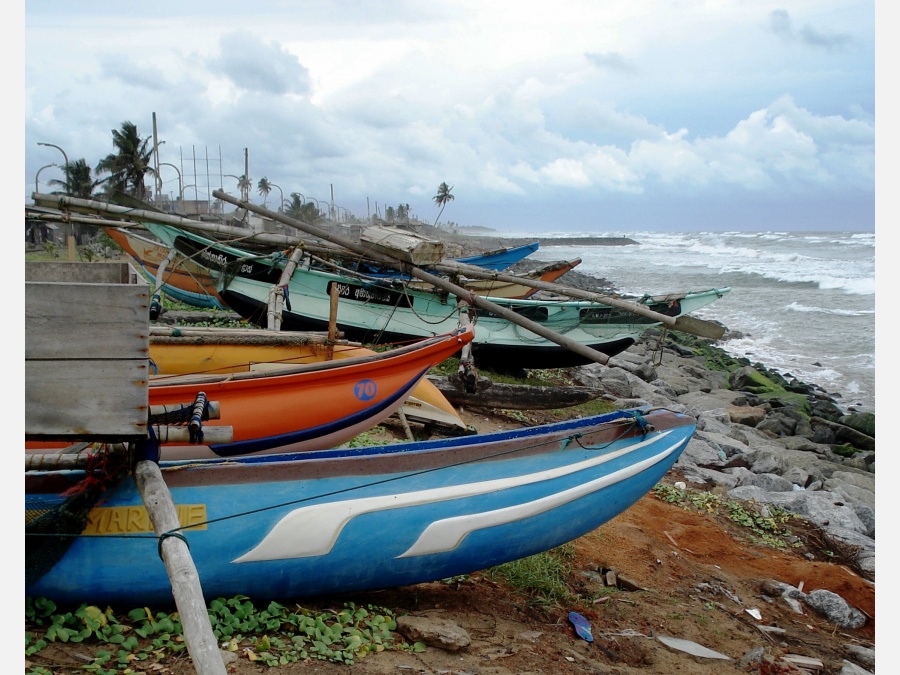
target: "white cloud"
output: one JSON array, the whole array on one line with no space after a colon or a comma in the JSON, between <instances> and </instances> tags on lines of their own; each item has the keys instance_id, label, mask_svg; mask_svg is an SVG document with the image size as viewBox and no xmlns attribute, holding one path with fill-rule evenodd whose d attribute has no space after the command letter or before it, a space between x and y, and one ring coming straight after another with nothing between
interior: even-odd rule
<instances>
[{"instance_id":1,"label":"white cloud","mask_svg":"<svg viewBox=\"0 0 900 675\"><path fill-rule=\"evenodd\" d=\"M454 216L462 223L479 205L511 199L522 205L569 200L592 200L639 194L648 205L657 197L721 200L730 189L779 202L820 189L830 198L874 199L874 8L861 0L797 0L787 4L684 1L671 9L654 2L566 0L523 10L517 3L456 0L438 5L308 1L248 7L233 2L176 4L166 0L152 9L101 1L86 7L67 5L48 15L40 3L26 4L25 193L29 197L37 169L58 158L36 141L53 142L92 165L111 150L111 129L130 119L148 136L153 112L157 114L162 160L179 166L192 182L207 183L205 174L243 174L245 147L249 153L251 179L265 176L284 190L324 199L333 187L350 208L364 213L366 203L408 203L424 213L439 182L455 184Z\"/></svg>"}]
</instances>

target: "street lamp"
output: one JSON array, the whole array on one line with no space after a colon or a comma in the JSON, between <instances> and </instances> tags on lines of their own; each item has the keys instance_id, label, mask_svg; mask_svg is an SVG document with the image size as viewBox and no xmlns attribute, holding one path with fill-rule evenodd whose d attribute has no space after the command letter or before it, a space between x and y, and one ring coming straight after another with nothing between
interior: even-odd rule
<instances>
[{"instance_id":1,"label":"street lamp","mask_svg":"<svg viewBox=\"0 0 900 675\"><path fill-rule=\"evenodd\" d=\"M242 184L242 177L230 174L224 174L224 177L230 177L234 178L237 182L237 186L241 193L241 197L242 201L249 201L249 180L247 185Z\"/></svg>"},{"instance_id":2,"label":"street lamp","mask_svg":"<svg viewBox=\"0 0 900 675\"><path fill-rule=\"evenodd\" d=\"M39 177L41 172L45 169L50 167L57 166L56 164L50 164L42 166L37 172L35 179L35 193L40 193L39 186Z\"/></svg>"},{"instance_id":3,"label":"street lamp","mask_svg":"<svg viewBox=\"0 0 900 675\"><path fill-rule=\"evenodd\" d=\"M65 163L64 167L68 167L69 164L67 156L65 152L62 148L57 145L52 144L43 142L37 142L37 145L42 146L51 147L55 148L60 151L63 155Z\"/></svg>"},{"instance_id":4,"label":"street lamp","mask_svg":"<svg viewBox=\"0 0 900 675\"><path fill-rule=\"evenodd\" d=\"M175 169L178 175L178 180L179 188L178 193L180 197L183 193L182 184L182 176L180 170L174 164L161 162L158 166L169 166Z\"/></svg>"},{"instance_id":5,"label":"street lamp","mask_svg":"<svg viewBox=\"0 0 900 675\"><path fill-rule=\"evenodd\" d=\"M282 188L276 184L270 182L269 184L270 186L278 188L280 193L281 200L279 206L278 213L283 212L283 208L284 200Z\"/></svg>"}]
</instances>

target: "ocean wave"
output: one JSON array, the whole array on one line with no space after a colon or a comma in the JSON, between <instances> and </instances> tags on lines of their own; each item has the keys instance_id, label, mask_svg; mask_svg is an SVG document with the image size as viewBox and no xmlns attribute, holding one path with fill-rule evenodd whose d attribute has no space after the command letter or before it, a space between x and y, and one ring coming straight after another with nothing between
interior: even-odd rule
<instances>
[{"instance_id":1,"label":"ocean wave","mask_svg":"<svg viewBox=\"0 0 900 675\"><path fill-rule=\"evenodd\" d=\"M813 306L807 306L794 302L784 308L788 311L803 313L816 313L847 317L864 316L875 316L875 310L857 310L841 309Z\"/></svg>"}]
</instances>

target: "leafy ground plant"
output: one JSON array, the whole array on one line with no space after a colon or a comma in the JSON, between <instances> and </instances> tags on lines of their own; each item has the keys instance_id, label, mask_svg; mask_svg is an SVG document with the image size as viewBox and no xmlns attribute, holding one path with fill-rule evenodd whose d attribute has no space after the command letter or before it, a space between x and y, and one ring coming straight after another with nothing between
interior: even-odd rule
<instances>
[{"instance_id":1,"label":"leafy ground plant","mask_svg":"<svg viewBox=\"0 0 900 675\"><path fill-rule=\"evenodd\" d=\"M222 648L261 665L276 666L298 662L319 660L350 665L369 654L386 650L424 651L423 643L408 644L397 632L395 618L391 610L371 605L361 606L346 602L341 610L313 611L298 605L291 607L272 601L260 610L244 595L228 599L220 598L211 602L208 611L213 632ZM87 672L105 675L134 672L187 652L178 613L152 612L147 608L134 609L124 616L118 616L111 610L85 604L73 611L62 611L50 600L26 598L26 674L41 675L63 672L59 663L50 663L41 654L52 643L85 643L95 646L92 661L69 665L71 672Z\"/></svg>"},{"instance_id":2,"label":"leafy ground plant","mask_svg":"<svg viewBox=\"0 0 900 675\"><path fill-rule=\"evenodd\" d=\"M759 505L753 502L727 499L713 493L660 483L653 488L653 493L664 501L706 513L727 516L733 523L749 531L751 539L756 543L773 548L782 549L796 548L803 545L794 534L791 525L803 518L774 505Z\"/></svg>"}]
</instances>

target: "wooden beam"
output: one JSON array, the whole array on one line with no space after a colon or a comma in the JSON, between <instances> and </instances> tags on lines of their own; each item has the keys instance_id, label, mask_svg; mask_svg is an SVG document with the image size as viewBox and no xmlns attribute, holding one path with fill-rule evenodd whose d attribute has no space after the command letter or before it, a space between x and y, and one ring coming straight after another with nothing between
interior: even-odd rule
<instances>
[{"instance_id":1,"label":"wooden beam","mask_svg":"<svg viewBox=\"0 0 900 675\"><path fill-rule=\"evenodd\" d=\"M198 573L186 542L178 536L168 536L160 541L159 549L170 580L176 605L181 619L186 645L198 675L226 675L226 669L216 639L209 621L208 610L203 596ZM158 465L148 459L137 462L134 471L134 478L154 528L155 533L158 537L182 531L173 500Z\"/></svg>"}]
</instances>

